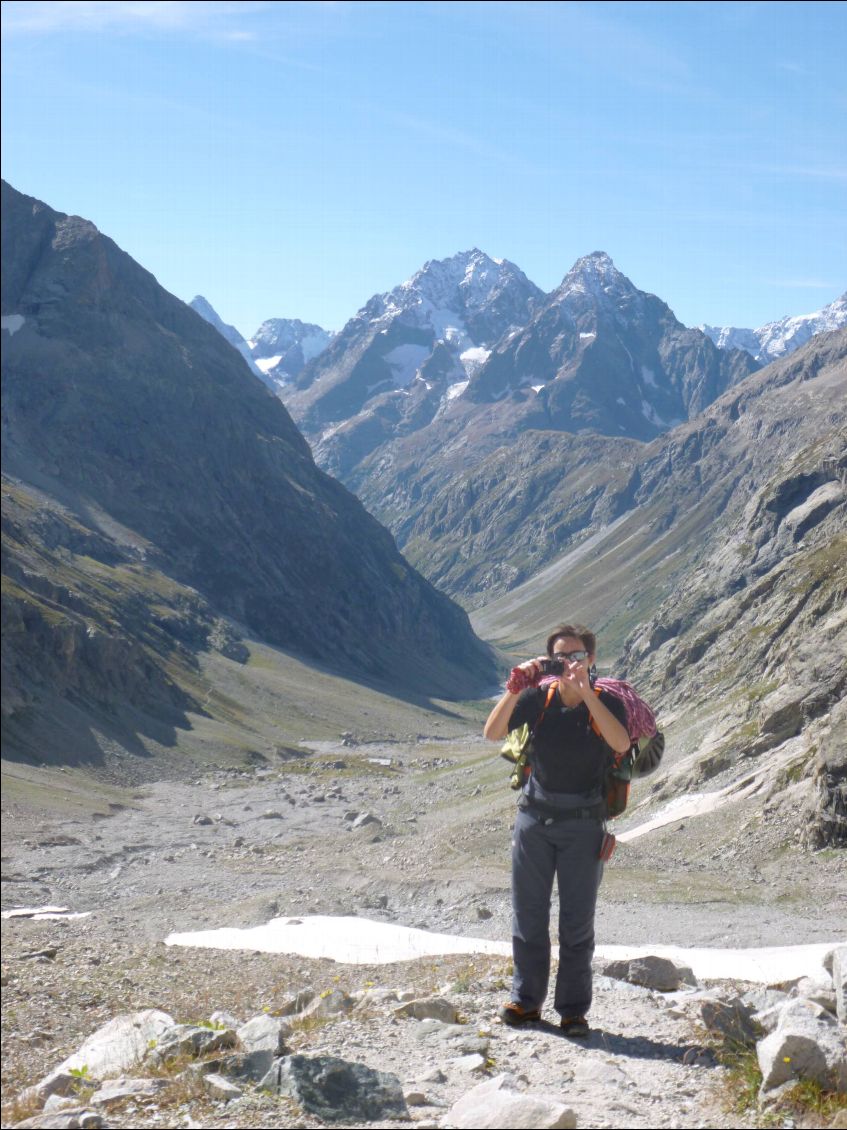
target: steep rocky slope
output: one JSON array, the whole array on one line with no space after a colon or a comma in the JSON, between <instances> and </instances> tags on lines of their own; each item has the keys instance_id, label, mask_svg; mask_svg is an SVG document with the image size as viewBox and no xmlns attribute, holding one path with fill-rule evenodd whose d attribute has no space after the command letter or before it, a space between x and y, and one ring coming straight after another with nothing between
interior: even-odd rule
<instances>
[{"instance_id":1,"label":"steep rocky slope","mask_svg":"<svg viewBox=\"0 0 847 1130\"><path fill-rule=\"evenodd\" d=\"M629 632L617 671L631 676L657 704L673 737L673 771L663 787L663 797L757 772L782 803L805 807L804 827L811 842L844 842L847 834L847 765L842 734L847 667L847 330L822 336L727 392L702 415L646 448L630 476L631 493L622 515L518 588L478 611L473 620L481 633L522 651L536 646L550 620L576 615L598 628L606 659L613 658Z\"/></svg>"},{"instance_id":2,"label":"steep rocky slope","mask_svg":"<svg viewBox=\"0 0 847 1130\"><path fill-rule=\"evenodd\" d=\"M409 568L390 536L343 487L315 467L307 445L285 411L214 328L156 284L155 279L82 218L63 215L3 185L3 445L4 503L10 530L5 610L13 641L7 707L21 727L37 705L48 653L68 667L66 700L74 699L77 659L101 650L103 679L114 655L130 680L133 647L155 635L159 600L196 607L203 623L231 617L270 642L345 668L351 675L383 678L418 693L469 693L492 676L489 652L470 631L466 615ZM138 694L155 696L156 678L139 680ZM160 704L174 697L162 673ZM128 604L136 610L129 623L123 613Z\"/></svg>"},{"instance_id":3,"label":"steep rocky slope","mask_svg":"<svg viewBox=\"0 0 847 1130\"><path fill-rule=\"evenodd\" d=\"M253 373L264 381L266 376L263 371L254 361L249 345L235 326L226 323L203 295L196 295L189 305L194 310L220 333L222 337L239 352ZM273 389L272 382L265 381Z\"/></svg>"}]
</instances>

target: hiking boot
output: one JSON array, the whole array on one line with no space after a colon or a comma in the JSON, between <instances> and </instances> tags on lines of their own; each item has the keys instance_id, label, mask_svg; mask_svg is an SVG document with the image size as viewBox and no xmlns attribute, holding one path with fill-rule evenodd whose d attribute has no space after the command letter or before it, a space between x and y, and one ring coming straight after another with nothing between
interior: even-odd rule
<instances>
[{"instance_id":1,"label":"hiking boot","mask_svg":"<svg viewBox=\"0 0 847 1130\"><path fill-rule=\"evenodd\" d=\"M502 1022L507 1025L513 1027L518 1027L531 1022L537 1022L541 1020L541 1015L539 1009L524 1009L521 1005L516 1002L509 1002L501 1008L498 1015Z\"/></svg>"},{"instance_id":2,"label":"hiking boot","mask_svg":"<svg viewBox=\"0 0 847 1130\"><path fill-rule=\"evenodd\" d=\"M584 1039L589 1037L590 1031L589 1025L585 1017L581 1016L574 1016L570 1017L562 1017L560 1023L560 1027L564 1035L570 1038Z\"/></svg>"}]
</instances>

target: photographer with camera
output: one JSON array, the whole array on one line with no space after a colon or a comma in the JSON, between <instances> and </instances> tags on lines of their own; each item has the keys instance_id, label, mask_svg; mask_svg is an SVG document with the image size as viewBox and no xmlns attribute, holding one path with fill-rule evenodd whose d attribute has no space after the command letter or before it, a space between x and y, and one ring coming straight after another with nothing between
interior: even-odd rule
<instances>
[{"instance_id":1,"label":"photographer with camera","mask_svg":"<svg viewBox=\"0 0 847 1130\"><path fill-rule=\"evenodd\" d=\"M613 750L621 754L631 747L622 700L593 686L596 637L581 625L562 624L555 628L547 640L547 654L513 668L504 694L487 719L483 735L496 742L526 722L533 736L529 772L521 791L512 842L513 974L512 1000L499 1011L503 1022L514 1027L541 1019L541 1008L547 995L551 958L549 922L553 880L557 878L559 895L559 961L554 1000L564 1034L585 1039L590 1034L586 1016L591 1004L595 906L603 869L602 851L606 810L603 789L605 771ZM545 676L554 676L546 686L538 685Z\"/></svg>"}]
</instances>

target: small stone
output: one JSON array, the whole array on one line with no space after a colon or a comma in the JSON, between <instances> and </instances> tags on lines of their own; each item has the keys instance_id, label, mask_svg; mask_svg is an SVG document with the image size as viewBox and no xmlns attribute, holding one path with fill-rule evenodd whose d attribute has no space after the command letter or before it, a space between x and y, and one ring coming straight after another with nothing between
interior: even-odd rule
<instances>
[{"instance_id":1,"label":"small stone","mask_svg":"<svg viewBox=\"0 0 847 1130\"><path fill-rule=\"evenodd\" d=\"M275 1057L281 1055L285 1052L284 1039L291 1031L290 1025L283 1019L265 1014L261 1014L254 1017L245 1024L237 1029L237 1036L246 1052L269 1049Z\"/></svg>"},{"instance_id":2,"label":"small stone","mask_svg":"<svg viewBox=\"0 0 847 1130\"><path fill-rule=\"evenodd\" d=\"M168 1086L168 1081L164 1079L152 1078L140 1078L120 1077L103 1086L92 1095L90 1102L97 1106L106 1106L116 1104L133 1097L150 1097Z\"/></svg>"},{"instance_id":3,"label":"small stone","mask_svg":"<svg viewBox=\"0 0 847 1130\"><path fill-rule=\"evenodd\" d=\"M419 1020L434 1019L446 1024L455 1024L457 1020L457 1011L454 1005L443 997L416 999L403 1003L394 1010L394 1015L399 1018L411 1018Z\"/></svg>"},{"instance_id":4,"label":"small stone","mask_svg":"<svg viewBox=\"0 0 847 1130\"><path fill-rule=\"evenodd\" d=\"M198 814L194 816L192 823L196 825L212 825L213 821L212 818L204 814Z\"/></svg>"},{"instance_id":5,"label":"small stone","mask_svg":"<svg viewBox=\"0 0 847 1130\"><path fill-rule=\"evenodd\" d=\"M419 1077L418 1082L423 1083L433 1083L440 1084L447 1081L447 1077L439 1067L433 1067Z\"/></svg>"},{"instance_id":6,"label":"small stone","mask_svg":"<svg viewBox=\"0 0 847 1130\"><path fill-rule=\"evenodd\" d=\"M477 1053L473 1053L454 1058L450 1061L453 1068L460 1072L469 1073L478 1073L484 1070L486 1065L486 1058L482 1055Z\"/></svg>"},{"instance_id":7,"label":"small stone","mask_svg":"<svg viewBox=\"0 0 847 1130\"><path fill-rule=\"evenodd\" d=\"M644 957L607 963L602 972L607 976L657 991L666 992L677 990L684 981L690 984L697 984L690 969L677 966L669 959L653 955L645 955Z\"/></svg>"},{"instance_id":8,"label":"small stone","mask_svg":"<svg viewBox=\"0 0 847 1130\"><path fill-rule=\"evenodd\" d=\"M300 1014L301 1017L327 1017L350 1011L354 1006L355 1002L347 993L340 989L334 989L318 995Z\"/></svg>"},{"instance_id":9,"label":"small stone","mask_svg":"<svg viewBox=\"0 0 847 1130\"><path fill-rule=\"evenodd\" d=\"M203 1076L203 1083L205 1088L212 1097L227 1102L241 1097L243 1092L240 1088L221 1075L213 1073Z\"/></svg>"},{"instance_id":10,"label":"small stone","mask_svg":"<svg viewBox=\"0 0 847 1130\"><path fill-rule=\"evenodd\" d=\"M354 828L360 828L369 825L376 825L381 826L381 822L379 818L368 812L364 812L359 814L353 821L352 826Z\"/></svg>"},{"instance_id":11,"label":"small stone","mask_svg":"<svg viewBox=\"0 0 847 1130\"><path fill-rule=\"evenodd\" d=\"M197 1056L233 1047L236 1042L236 1033L230 1029L221 1030L198 1025L176 1025L160 1037L150 1054L154 1060L162 1062L182 1054Z\"/></svg>"},{"instance_id":12,"label":"small stone","mask_svg":"<svg viewBox=\"0 0 847 1130\"><path fill-rule=\"evenodd\" d=\"M209 1017L210 1022L214 1024L221 1024L230 1029L237 1030L240 1025L240 1021L231 1013L225 1010L215 1010Z\"/></svg>"},{"instance_id":13,"label":"small stone","mask_svg":"<svg viewBox=\"0 0 847 1130\"><path fill-rule=\"evenodd\" d=\"M404 1098L407 1106L412 1107L430 1105L424 1092L416 1090L409 1090L404 1092Z\"/></svg>"}]
</instances>

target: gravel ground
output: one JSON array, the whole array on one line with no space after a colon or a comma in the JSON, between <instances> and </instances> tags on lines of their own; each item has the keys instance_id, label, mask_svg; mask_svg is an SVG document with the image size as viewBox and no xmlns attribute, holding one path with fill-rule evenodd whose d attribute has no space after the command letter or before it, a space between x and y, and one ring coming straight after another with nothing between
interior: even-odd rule
<instances>
[{"instance_id":1,"label":"gravel ground","mask_svg":"<svg viewBox=\"0 0 847 1130\"><path fill-rule=\"evenodd\" d=\"M92 811L57 814L20 804L4 807L3 907L58 904L91 916L65 921L3 920L4 1126L29 1113L14 1100L112 1016L143 1008L160 1008L182 1022L206 1019L219 1008L242 1020L279 1009L300 990L371 992L354 1010L296 1029L288 1047L311 1054L334 1054L394 1073L425 1100L410 1113L422 1125L436 1125L448 1106L484 1077L508 1070L529 1090L553 1093L575 1109L580 1127L739 1126L749 1124L720 1106L726 1075L706 1048L696 1000L671 998L599 977L588 1047L565 1040L551 1022L514 1033L495 1020L498 1006L508 997L509 963L502 958L457 956L369 967L280 955L167 948L162 941L172 931L256 925L282 914L352 914L450 933L502 939L509 938L508 855L511 804L504 765L476 738L355 746L318 742L308 755L266 770L213 772L200 779L154 783L136 791L125 806L92 803ZM740 805L720 816L660 830L621 848L606 871L598 916L598 943L673 943L687 945L769 945L831 940L846 933L843 911L824 916L839 882L837 853L806 854L792 847L792 828L774 825L753 807ZM169 1088L153 1100L129 1100L107 1112L112 1126L318 1126L288 1101L252 1092L229 1104L209 1100L192 1075L169 1073ZM470 1037L489 1041L482 1069L459 1064L449 1036L393 1016L396 1001L374 999L384 993L444 994L458 1008ZM353 815L368 812L378 820L353 829Z\"/></svg>"}]
</instances>

